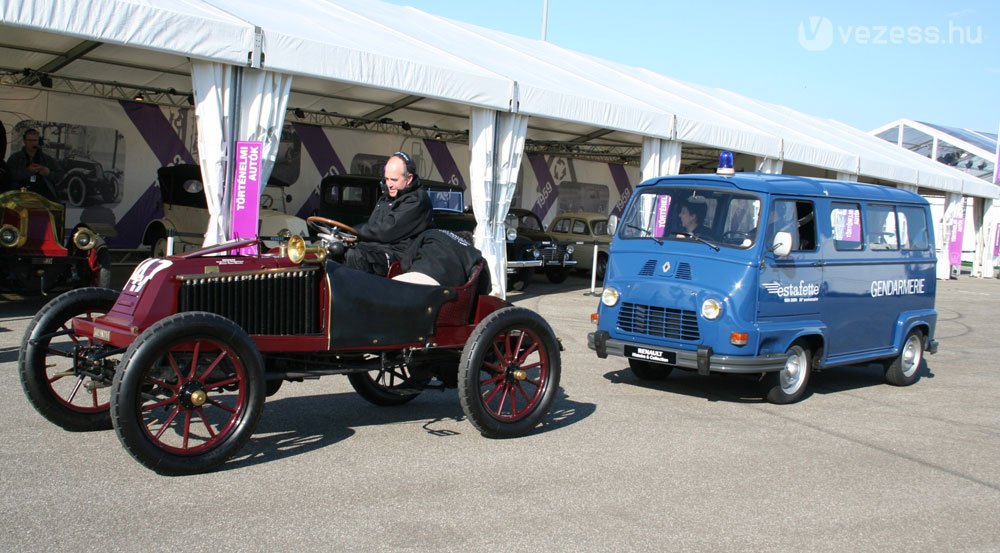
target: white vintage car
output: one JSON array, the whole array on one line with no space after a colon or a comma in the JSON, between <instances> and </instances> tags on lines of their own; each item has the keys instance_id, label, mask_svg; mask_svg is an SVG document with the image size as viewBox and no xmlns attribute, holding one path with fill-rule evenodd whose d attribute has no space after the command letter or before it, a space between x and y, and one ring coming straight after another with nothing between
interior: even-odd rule
<instances>
[{"instance_id":1,"label":"white vintage car","mask_svg":"<svg viewBox=\"0 0 1000 553\"><path fill-rule=\"evenodd\" d=\"M597 266L596 277L598 281L603 280L608 258L608 249L612 238L608 231L608 216L600 213L578 212L564 212L556 216L550 224L548 231L556 240L575 245L573 258L576 262L576 269L592 271L594 264L594 248L597 247Z\"/></svg>"},{"instance_id":2,"label":"white vintage car","mask_svg":"<svg viewBox=\"0 0 1000 553\"><path fill-rule=\"evenodd\" d=\"M171 255L201 248L204 241L204 234L208 224L209 216L200 169L197 165L181 164L158 169L158 181L163 207L163 217L152 221L148 224L143 236L142 244L150 246L152 257L165 257L168 252L168 238L172 231L174 237ZM309 240L308 224L302 219L288 214L284 211L291 198L286 194L284 185L275 183L273 178L265 188L261 198L259 235L264 238L297 235ZM278 241L264 239L265 246L272 247L278 246Z\"/></svg>"}]
</instances>

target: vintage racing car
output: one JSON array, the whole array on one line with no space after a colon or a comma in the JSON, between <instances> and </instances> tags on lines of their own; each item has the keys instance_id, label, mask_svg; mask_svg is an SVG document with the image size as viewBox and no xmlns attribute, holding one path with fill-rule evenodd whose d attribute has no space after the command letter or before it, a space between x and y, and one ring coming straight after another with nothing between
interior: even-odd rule
<instances>
[{"instance_id":1,"label":"vintage racing car","mask_svg":"<svg viewBox=\"0 0 1000 553\"><path fill-rule=\"evenodd\" d=\"M47 293L53 290L85 286L108 286L111 278L111 259L103 238L86 225L77 225L68 241L64 240L65 231L65 207L38 194L23 189L0 193L0 290L21 293Z\"/></svg>"},{"instance_id":2,"label":"vintage racing car","mask_svg":"<svg viewBox=\"0 0 1000 553\"><path fill-rule=\"evenodd\" d=\"M456 288L413 284L355 271L325 257L328 249L350 243L352 228L322 217L309 218L324 239L322 247L307 247L301 237L293 236L283 246L255 256L238 256L227 253L254 242L246 239L163 259L149 258L137 267L120 294L105 288L84 288L63 294L42 308L27 328L19 353L19 373L26 395L40 414L67 430L82 431L114 428L122 444L137 461L157 472L170 475L204 472L225 462L247 442L260 416L266 395L274 394L282 383L343 373L362 397L376 405L403 405L428 387L458 388L460 403L467 418L482 435L493 438L517 437L532 431L549 411L559 385L561 344L546 321L536 313L489 295L489 273L480 262L467 283Z\"/></svg>"}]
</instances>

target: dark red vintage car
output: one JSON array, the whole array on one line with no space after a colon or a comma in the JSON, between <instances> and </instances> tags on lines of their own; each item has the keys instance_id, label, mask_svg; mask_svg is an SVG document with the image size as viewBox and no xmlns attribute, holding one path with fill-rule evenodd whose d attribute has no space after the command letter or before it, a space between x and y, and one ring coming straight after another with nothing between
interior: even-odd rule
<instances>
[{"instance_id":1,"label":"dark red vintage car","mask_svg":"<svg viewBox=\"0 0 1000 553\"><path fill-rule=\"evenodd\" d=\"M65 240L65 208L60 204L49 200L38 194L25 190L0 192L0 290L21 293L47 293L53 290L85 286L108 286L111 278L110 256L101 237L84 225L78 225L72 234L72 240Z\"/></svg>"},{"instance_id":2,"label":"dark red vintage car","mask_svg":"<svg viewBox=\"0 0 1000 553\"><path fill-rule=\"evenodd\" d=\"M559 386L561 345L543 317L489 295L488 273L481 262L468 282L457 288L411 284L356 271L325 258L326 247L307 248L300 237L291 237L285 247L252 257L227 253L254 241L235 242L163 259L148 259L137 267L120 294L108 289L88 288L68 292L46 305L29 325L19 353L19 372L26 394L39 413L67 430L81 431L114 428L122 444L136 460L160 474L183 474L207 471L231 458L248 440L261 413L266 395L274 394L282 383L337 374L346 374L355 390L370 403L387 406L406 403L428 387L457 387L464 414L482 435L493 438L518 437L533 430L548 412ZM328 237L339 232L328 226L322 229ZM319 217L310 222L336 223Z\"/></svg>"}]
</instances>

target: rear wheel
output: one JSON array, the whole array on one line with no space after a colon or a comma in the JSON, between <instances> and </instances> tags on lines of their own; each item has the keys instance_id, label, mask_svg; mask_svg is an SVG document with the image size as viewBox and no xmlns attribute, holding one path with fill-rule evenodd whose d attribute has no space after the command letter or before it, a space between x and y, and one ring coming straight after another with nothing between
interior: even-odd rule
<instances>
[{"instance_id":1,"label":"rear wheel","mask_svg":"<svg viewBox=\"0 0 1000 553\"><path fill-rule=\"evenodd\" d=\"M922 363L925 340L923 333L919 330L911 330L908 335L899 354L885 365L885 378L888 383L895 386L907 386L916 382L920 377L920 372Z\"/></svg>"},{"instance_id":2,"label":"rear wheel","mask_svg":"<svg viewBox=\"0 0 1000 553\"><path fill-rule=\"evenodd\" d=\"M87 197L87 184L84 178L78 174L74 174L67 179L66 184L66 190L67 200L69 204L75 207L82 207L86 203Z\"/></svg>"},{"instance_id":3,"label":"rear wheel","mask_svg":"<svg viewBox=\"0 0 1000 553\"><path fill-rule=\"evenodd\" d=\"M492 438L505 438L521 436L533 430L548 412L558 388L561 367L559 345L552 330L543 318L533 311L516 307L507 307L494 312L481 321L473 331L463 351L459 365L458 384L461 405L470 422L485 436Z\"/></svg>"},{"instance_id":4,"label":"rear wheel","mask_svg":"<svg viewBox=\"0 0 1000 553\"><path fill-rule=\"evenodd\" d=\"M671 374L673 367L656 363L634 359L629 359L629 366L634 375L641 380L664 380Z\"/></svg>"},{"instance_id":5,"label":"rear wheel","mask_svg":"<svg viewBox=\"0 0 1000 553\"><path fill-rule=\"evenodd\" d=\"M395 406L407 403L416 398L422 392L421 385L425 382L413 382L406 367L394 367L386 369L348 374L348 378L352 386L361 397L373 404L381 406Z\"/></svg>"},{"instance_id":6,"label":"rear wheel","mask_svg":"<svg viewBox=\"0 0 1000 553\"><path fill-rule=\"evenodd\" d=\"M19 376L27 398L39 413L54 424L71 431L107 430L112 427L110 415L110 386L120 356L97 358L109 352L112 348L75 334L71 323L74 318L94 319L108 312L115 303L118 295L116 291L100 288L82 288L61 294L42 308L28 326L18 356Z\"/></svg>"},{"instance_id":7,"label":"rear wheel","mask_svg":"<svg viewBox=\"0 0 1000 553\"><path fill-rule=\"evenodd\" d=\"M796 341L786 352L787 358L784 368L779 371L768 374L765 380L769 389L766 397L769 402L776 404L789 404L797 402L804 397L811 372L812 357L808 345L802 341Z\"/></svg>"},{"instance_id":8,"label":"rear wheel","mask_svg":"<svg viewBox=\"0 0 1000 553\"><path fill-rule=\"evenodd\" d=\"M223 463L239 450L250 437L263 409L266 386L261 355L248 335L233 322L217 315L200 312L175 314L160 321L141 334L126 352L112 386L111 407L112 422L122 444L137 461L158 473L172 475L205 472Z\"/></svg>"}]
</instances>

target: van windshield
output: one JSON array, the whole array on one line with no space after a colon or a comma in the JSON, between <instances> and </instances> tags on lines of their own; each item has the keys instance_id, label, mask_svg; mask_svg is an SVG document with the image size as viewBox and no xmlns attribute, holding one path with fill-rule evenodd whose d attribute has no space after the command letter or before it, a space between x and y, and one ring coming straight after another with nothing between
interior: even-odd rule
<instances>
[{"instance_id":1,"label":"van windshield","mask_svg":"<svg viewBox=\"0 0 1000 553\"><path fill-rule=\"evenodd\" d=\"M721 246L746 249L753 246L757 239L760 216L760 198L750 194L716 190L682 187L653 188L642 191L631 203L629 210L622 218L619 234L621 238L633 239L706 241Z\"/></svg>"}]
</instances>

